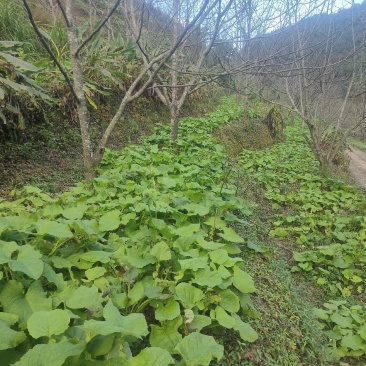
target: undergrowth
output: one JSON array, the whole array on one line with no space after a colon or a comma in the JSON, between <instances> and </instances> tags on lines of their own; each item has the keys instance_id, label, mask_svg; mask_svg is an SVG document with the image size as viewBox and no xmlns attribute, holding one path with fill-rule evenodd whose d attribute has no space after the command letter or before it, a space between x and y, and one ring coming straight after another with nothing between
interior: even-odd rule
<instances>
[{"instance_id":1,"label":"undergrowth","mask_svg":"<svg viewBox=\"0 0 366 366\"><path fill-rule=\"evenodd\" d=\"M365 363L366 341L364 310L365 263L366 227L365 214L366 198L353 187L336 180L320 176L318 166L310 150L301 136L299 127L287 128L287 141L266 151L256 152L244 151L241 156L240 164L263 189L266 199L274 213L271 218L272 229L270 235L277 238L278 243L284 242L293 252L293 258L296 262L291 272L304 271L316 286L321 286L326 298L323 307L315 312L328 339L324 352L329 362L337 362L348 357L357 358L357 364Z\"/></svg>"},{"instance_id":2,"label":"undergrowth","mask_svg":"<svg viewBox=\"0 0 366 366\"><path fill-rule=\"evenodd\" d=\"M80 183L54 199L33 185L14 192L14 201L0 201L0 280L1 328L0 355L3 365L111 365L115 364L161 366L174 364L185 365L207 365L214 359L221 359L225 350L219 342L221 330L230 329L238 334L243 343L257 340L257 333L250 325L250 294L255 291L254 281L245 270L238 246L243 240L230 225L242 221L236 213L251 215L245 202L235 196L236 190L226 173L229 168L222 148L211 135L213 129L236 118L242 111L227 100L217 111L202 119L183 119L180 129L181 138L174 147L169 145L169 126L158 126L155 133L145 139L140 146L132 145L122 151L106 151L99 177L90 182Z\"/></svg>"}]
</instances>

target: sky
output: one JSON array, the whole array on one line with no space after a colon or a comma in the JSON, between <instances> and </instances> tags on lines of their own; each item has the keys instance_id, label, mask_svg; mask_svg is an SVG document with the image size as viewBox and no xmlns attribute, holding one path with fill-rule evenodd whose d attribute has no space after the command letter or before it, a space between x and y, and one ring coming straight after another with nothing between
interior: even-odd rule
<instances>
[{"instance_id":1,"label":"sky","mask_svg":"<svg viewBox=\"0 0 366 366\"><path fill-rule=\"evenodd\" d=\"M337 7L344 8L349 8L351 6L352 2L351 0L336 0L335 3ZM359 4L363 2L363 0L355 0L354 2L357 4Z\"/></svg>"}]
</instances>

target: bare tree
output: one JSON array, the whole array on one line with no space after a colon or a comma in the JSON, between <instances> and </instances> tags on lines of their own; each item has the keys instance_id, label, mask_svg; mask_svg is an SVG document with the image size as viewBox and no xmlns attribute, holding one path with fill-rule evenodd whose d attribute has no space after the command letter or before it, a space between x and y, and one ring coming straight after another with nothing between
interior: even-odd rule
<instances>
[{"instance_id":1,"label":"bare tree","mask_svg":"<svg viewBox=\"0 0 366 366\"><path fill-rule=\"evenodd\" d=\"M45 40L42 32L35 22L27 0L22 1L28 13L29 19L42 42L64 76L71 90L76 102L82 142L85 178L90 179L95 176L96 170L102 158L109 139L115 127L120 121L127 104L140 97L153 82L156 76L180 46L186 42L197 28L210 13L213 8L212 4L218 1L205 0L194 6L191 16L184 24L180 24L181 29L177 38L172 42L161 42L159 47L144 64L139 73L128 88L120 102L119 107L98 141L93 144L89 126L89 113L83 88L84 84L83 73L83 49L95 37L100 36L100 30L108 21L121 3L125 9L133 9L133 1L116 0L114 5L96 29L80 43L77 36L77 26L75 18L74 0L56 0L62 13L67 29L72 62L72 77L68 75L64 67L60 64ZM165 14L160 18L167 28L173 23L173 17ZM139 22L143 25L145 12L141 12ZM149 44L152 49L155 44ZM143 1L142 7L146 6Z\"/></svg>"},{"instance_id":2,"label":"bare tree","mask_svg":"<svg viewBox=\"0 0 366 366\"><path fill-rule=\"evenodd\" d=\"M233 0L224 1L220 0L208 1L202 17L195 24L188 37L184 37L177 50L170 59L166 60L161 72L155 74L152 88L164 105L169 108L171 117L171 132L170 137L173 141L177 139L178 131L178 119L182 108L188 96L215 79L214 75L208 78L208 69L207 58L219 39L227 21L226 15L233 4ZM145 67L149 64L159 48L164 47L164 43L176 44L185 31L184 25L190 22L198 8L203 6L204 1L174 0L159 2L159 8L164 9L165 13L169 14L173 22L167 27L162 27L158 22L149 20L151 9L151 2L139 6L133 1L128 2L130 6L125 8L125 18L128 22L132 34L141 52ZM148 71L150 76L156 71L152 68ZM150 44L156 45L153 49ZM140 19L146 19L142 23Z\"/></svg>"},{"instance_id":3,"label":"bare tree","mask_svg":"<svg viewBox=\"0 0 366 366\"><path fill-rule=\"evenodd\" d=\"M344 146L346 140L350 133L361 125L365 119L365 107L364 98L357 98L357 76L361 67L362 51L364 49L365 31L363 27L363 34L358 33L356 38L356 21L354 13L351 9L351 19L340 29L334 29L333 18L329 15L333 10L332 2L327 9L328 14L320 15L309 22L299 22L291 29L291 33L287 40L291 39L292 52L287 55L287 62L267 68L267 72L272 75L271 89L280 99L267 98L273 102L282 105L296 113L307 127L310 133L310 139L304 134L322 169L326 169L330 164L337 163L337 155Z\"/></svg>"}]
</instances>

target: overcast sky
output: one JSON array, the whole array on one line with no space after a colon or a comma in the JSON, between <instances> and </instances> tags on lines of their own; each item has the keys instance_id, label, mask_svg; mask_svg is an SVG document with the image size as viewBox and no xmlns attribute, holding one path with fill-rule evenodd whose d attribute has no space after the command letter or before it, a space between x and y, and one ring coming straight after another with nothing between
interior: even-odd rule
<instances>
[{"instance_id":1,"label":"overcast sky","mask_svg":"<svg viewBox=\"0 0 366 366\"><path fill-rule=\"evenodd\" d=\"M349 8L351 6L352 2L351 0L336 0L336 5L341 8ZM362 3L364 1L362 0L355 0L354 2L358 4Z\"/></svg>"}]
</instances>

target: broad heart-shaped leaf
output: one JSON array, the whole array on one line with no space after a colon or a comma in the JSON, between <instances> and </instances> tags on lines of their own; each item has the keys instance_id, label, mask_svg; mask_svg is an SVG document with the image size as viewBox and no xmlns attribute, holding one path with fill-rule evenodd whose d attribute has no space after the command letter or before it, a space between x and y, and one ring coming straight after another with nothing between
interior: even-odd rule
<instances>
[{"instance_id":1,"label":"broad heart-shaped leaf","mask_svg":"<svg viewBox=\"0 0 366 366\"><path fill-rule=\"evenodd\" d=\"M85 274L87 278L89 281L93 281L93 280L102 276L106 273L106 269L103 267L96 267L86 270Z\"/></svg>"},{"instance_id":2,"label":"broad heart-shaped leaf","mask_svg":"<svg viewBox=\"0 0 366 366\"><path fill-rule=\"evenodd\" d=\"M165 221L160 219L152 218L151 221L152 224L156 229L161 230L165 228L167 224L166 223Z\"/></svg>"},{"instance_id":3,"label":"broad heart-shaped leaf","mask_svg":"<svg viewBox=\"0 0 366 366\"><path fill-rule=\"evenodd\" d=\"M180 316L173 320L163 322L162 326L160 327L156 325L151 325L150 342L151 346L155 347L159 347L165 349L171 353L178 344L182 339L182 335L178 331L179 326L182 324L182 318Z\"/></svg>"},{"instance_id":4,"label":"broad heart-shaped leaf","mask_svg":"<svg viewBox=\"0 0 366 366\"><path fill-rule=\"evenodd\" d=\"M223 357L224 347L216 343L213 337L194 332L190 334L181 341L175 349L176 349L185 361L186 366L208 366L213 358L221 359Z\"/></svg>"},{"instance_id":5,"label":"broad heart-shaped leaf","mask_svg":"<svg viewBox=\"0 0 366 366\"><path fill-rule=\"evenodd\" d=\"M239 269L239 267L235 266L233 275L232 280L233 285L240 291L244 293L248 293L255 292L256 290L253 280L249 274Z\"/></svg>"},{"instance_id":6,"label":"broad heart-shaped leaf","mask_svg":"<svg viewBox=\"0 0 366 366\"><path fill-rule=\"evenodd\" d=\"M43 311L34 312L28 320L27 324L28 330L31 336L36 339L44 336L49 338L53 335L58 335L64 332L68 327L70 321L70 317L68 312L60 309L56 309L49 312Z\"/></svg>"},{"instance_id":7,"label":"broad heart-shaped leaf","mask_svg":"<svg viewBox=\"0 0 366 366\"><path fill-rule=\"evenodd\" d=\"M225 263L228 258L228 253L226 250L222 249L218 249L210 252L209 253L210 258L212 262L219 264L221 264Z\"/></svg>"},{"instance_id":8,"label":"broad heart-shaped leaf","mask_svg":"<svg viewBox=\"0 0 366 366\"><path fill-rule=\"evenodd\" d=\"M18 248L19 253L17 259L9 261L9 266L11 270L25 273L27 275L32 278L36 280L41 276L44 268L44 262L40 259L43 255L38 251L34 250L31 245L26 244Z\"/></svg>"},{"instance_id":9,"label":"broad heart-shaped leaf","mask_svg":"<svg viewBox=\"0 0 366 366\"><path fill-rule=\"evenodd\" d=\"M358 335L352 334L350 334L342 337L341 346L344 347L349 348L354 351L360 350L364 350L364 352L366 347L365 343L362 338Z\"/></svg>"},{"instance_id":10,"label":"broad heart-shaped leaf","mask_svg":"<svg viewBox=\"0 0 366 366\"><path fill-rule=\"evenodd\" d=\"M85 321L83 325L84 329L93 333L96 335L108 335L114 333L121 333L124 335L130 335L139 338L145 336L149 333L144 315L140 314L133 313L126 316L122 316L116 307L112 303L108 303L104 308L103 315L106 321L99 321L93 320Z\"/></svg>"},{"instance_id":11,"label":"broad heart-shaped leaf","mask_svg":"<svg viewBox=\"0 0 366 366\"><path fill-rule=\"evenodd\" d=\"M72 291L70 295L66 300L66 306L72 309L88 308L92 308L93 306L100 305L103 301L102 297L100 293L98 293L98 289L96 286L88 287L84 286L80 286Z\"/></svg>"},{"instance_id":12,"label":"broad heart-shaped leaf","mask_svg":"<svg viewBox=\"0 0 366 366\"><path fill-rule=\"evenodd\" d=\"M89 251L79 255L80 259L81 259L88 262L94 263L99 262L103 263L107 263L110 261L110 257L112 253L105 252L103 251Z\"/></svg>"},{"instance_id":13,"label":"broad heart-shaped leaf","mask_svg":"<svg viewBox=\"0 0 366 366\"><path fill-rule=\"evenodd\" d=\"M209 326L212 322L211 318L207 316L195 314L192 322L191 322L187 325L190 330L194 330L200 332L204 327Z\"/></svg>"},{"instance_id":14,"label":"broad heart-shaped leaf","mask_svg":"<svg viewBox=\"0 0 366 366\"><path fill-rule=\"evenodd\" d=\"M17 216L12 216L0 217L0 234L3 229L10 228L12 228L17 231L21 231L21 232L30 227L34 224L35 221L28 216L22 213Z\"/></svg>"},{"instance_id":15,"label":"broad heart-shaped leaf","mask_svg":"<svg viewBox=\"0 0 366 366\"><path fill-rule=\"evenodd\" d=\"M194 286L188 283L181 283L176 286L175 291L177 299L182 303L184 307L190 309L197 305L205 296L203 292L201 290Z\"/></svg>"},{"instance_id":16,"label":"broad heart-shaped leaf","mask_svg":"<svg viewBox=\"0 0 366 366\"><path fill-rule=\"evenodd\" d=\"M158 261L163 261L170 260L171 258L171 254L169 246L164 242L159 242L153 246L149 254L156 257Z\"/></svg>"},{"instance_id":17,"label":"broad heart-shaped leaf","mask_svg":"<svg viewBox=\"0 0 366 366\"><path fill-rule=\"evenodd\" d=\"M173 297L172 297L168 300L166 305L163 305L163 303L158 303L158 306L155 312L155 316L156 320L161 321L172 320L176 318L180 315L180 308L179 303L175 301Z\"/></svg>"},{"instance_id":18,"label":"broad heart-shaped leaf","mask_svg":"<svg viewBox=\"0 0 366 366\"><path fill-rule=\"evenodd\" d=\"M210 211L209 207L207 207L201 204L191 203L183 206L182 208L188 211L189 214L197 215L202 216L206 216L209 212Z\"/></svg>"},{"instance_id":19,"label":"broad heart-shaped leaf","mask_svg":"<svg viewBox=\"0 0 366 366\"><path fill-rule=\"evenodd\" d=\"M59 204L53 203L45 206L43 210L43 216L47 217L51 217L51 218L55 217L59 215L63 212L63 209Z\"/></svg>"},{"instance_id":20,"label":"broad heart-shaped leaf","mask_svg":"<svg viewBox=\"0 0 366 366\"><path fill-rule=\"evenodd\" d=\"M206 286L212 288L213 288L222 284L223 280L219 273L216 271L211 271L203 269L201 269L195 273L192 282L196 283L201 286Z\"/></svg>"},{"instance_id":21,"label":"broad heart-shaped leaf","mask_svg":"<svg viewBox=\"0 0 366 366\"><path fill-rule=\"evenodd\" d=\"M19 247L16 242L9 242L1 241L0 239L0 265L7 263L10 261L11 261L12 255L15 251L17 251Z\"/></svg>"},{"instance_id":22,"label":"broad heart-shaped leaf","mask_svg":"<svg viewBox=\"0 0 366 366\"><path fill-rule=\"evenodd\" d=\"M207 268L208 267L207 258L191 258L193 259L188 259L178 260L182 270L186 270L190 269L194 271L196 271L199 269Z\"/></svg>"},{"instance_id":23,"label":"broad heart-shaped leaf","mask_svg":"<svg viewBox=\"0 0 366 366\"><path fill-rule=\"evenodd\" d=\"M244 241L244 239L237 234L232 228L223 228L223 233L219 233L218 235L224 239L230 242L239 243L243 243Z\"/></svg>"},{"instance_id":24,"label":"broad heart-shaped leaf","mask_svg":"<svg viewBox=\"0 0 366 366\"><path fill-rule=\"evenodd\" d=\"M54 283L57 287L59 291L63 291L67 285L67 283L63 278L63 277L62 273L56 273L54 269L49 264L45 263L44 264L44 269L42 274L49 282Z\"/></svg>"},{"instance_id":25,"label":"broad heart-shaped leaf","mask_svg":"<svg viewBox=\"0 0 366 366\"><path fill-rule=\"evenodd\" d=\"M174 365L175 363L174 359L170 356L169 352L164 349L155 347L149 347L151 348L146 348L141 351L138 355L134 357L129 360L126 366L165 366Z\"/></svg>"},{"instance_id":26,"label":"broad heart-shaped leaf","mask_svg":"<svg viewBox=\"0 0 366 366\"><path fill-rule=\"evenodd\" d=\"M24 341L25 341L27 337L23 331L16 331L10 328L18 321L18 316L13 314L5 313L0 313L0 350L4 350L14 348Z\"/></svg>"},{"instance_id":27,"label":"broad heart-shaped leaf","mask_svg":"<svg viewBox=\"0 0 366 366\"><path fill-rule=\"evenodd\" d=\"M80 205L79 203L79 205L65 209L62 211L62 215L67 219L72 220L82 219L87 208L87 206L85 205Z\"/></svg>"},{"instance_id":28,"label":"broad heart-shaped leaf","mask_svg":"<svg viewBox=\"0 0 366 366\"><path fill-rule=\"evenodd\" d=\"M79 355L83 351L85 347L85 343L81 342L71 343L64 339L57 343L40 344L35 346L31 349L17 362L12 366L62 366L65 362L68 357L75 356Z\"/></svg>"},{"instance_id":29,"label":"broad heart-shaped leaf","mask_svg":"<svg viewBox=\"0 0 366 366\"><path fill-rule=\"evenodd\" d=\"M57 238L65 239L73 237L73 235L69 228L67 224L60 223L55 221L45 220L40 220L35 224L37 231L38 234L42 236L45 235L49 235L53 236Z\"/></svg>"},{"instance_id":30,"label":"broad heart-shaped leaf","mask_svg":"<svg viewBox=\"0 0 366 366\"><path fill-rule=\"evenodd\" d=\"M233 317L235 320L234 330L238 331L241 337L244 341L253 342L254 342L258 339L258 335L254 329L247 323L244 323L237 314L233 314Z\"/></svg>"},{"instance_id":31,"label":"broad heart-shaped leaf","mask_svg":"<svg viewBox=\"0 0 366 366\"><path fill-rule=\"evenodd\" d=\"M231 313L235 313L239 311L240 307L240 304L238 296L235 293L228 289L224 290L217 290L218 294L220 297L220 303L219 303L221 307Z\"/></svg>"},{"instance_id":32,"label":"broad heart-shaped leaf","mask_svg":"<svg viewBox=\"0 0 366 366\"><path fill-rule=\"evenodd\" d=\"M215 318L221 326L222 326L229 329L234 327L235 323L235 319L233 318L229 315L226 312L222 307L218 306L217 306L215 310Z\"/></svg>"},{"instance_id":33,"label":"broad heart-shaped leaf","mask_svg":"<svg viewBox=\"0 0 366 366\"><path fill-rule=\"evenodd\" d=\"M14 280L10 280L4 287L0 295L0 301L4 312L15 314L19 317L19 322L20 324L27 321L33 312L41 310L50 311L52 310L52 299L45 296L47 296L42 287L41 283L38 281L33 282L30 286L26 294L24 296L24 289L22 284Z\"/></svg>"},{"instance_id":34,"label":"broad heart-shaped leaf","mask_svg":"<svg viewBox=\"0 0 366 366\"><path fill-rule=\"evenodd\" d=\"M184 226L177 229L175 229L175 234L179 236L189 236L193 235L193 233L197 232L200 228L200 224L189 224L191 225Z\"/></svg>"},{"instance_id":35,"label":"broad heart-shaped leaf","mask_svg":"<svg viewBox=\"0 0 366 366\"><path fill-rule=\"evenodd\" d=\"M331 320L342 328L348 328L352 329L354 327L353 320L350 316L343 316L336 312L330 316L330 318Z\"/></svg>"},{"instance_id":36,"label":"broad heart-shaped leaf","mask_svg":"<svg viewBox=\"0 0 366 366\"><path fill-rule=\"evenodd\" d=\"M119 210L113 210L102 215L99 221L99 230L103 232L116 230L120 226L121 222L120 216L121 214Z\"/></svg>"},{"instance_id":37,"label":"broad heart-shaped leaf","mask_svg":"<svg viewBox=\"0 0 366 366\"><path fill-rule=\"evenodd\" d=\"M87 347L87 351L91 354L92 358L95 358L101 356L107 355L111 350L114 344L115 340L115 336L116 335L112 334L111 335L103 336L99 335L95 337L88 343Z\"/></svg>"}]
</instances>

